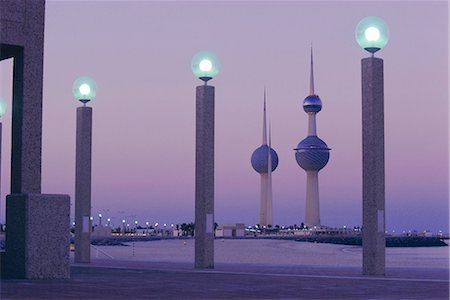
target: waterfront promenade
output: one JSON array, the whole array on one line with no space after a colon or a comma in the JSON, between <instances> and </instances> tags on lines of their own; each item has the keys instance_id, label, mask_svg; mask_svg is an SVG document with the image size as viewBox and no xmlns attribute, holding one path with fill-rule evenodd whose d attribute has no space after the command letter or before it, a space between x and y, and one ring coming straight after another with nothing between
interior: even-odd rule
<instances>
[{"instance_id":1,"label":"waterfront promenade","mask_svg":"<svg viewBox=\"0 0 450 300\"><path fill-rule=\"evenodd\" d=\"M194 270L193 265L193 240L165 240L159 241L128 243L129 247L117 246L101 246L92 249L92 264L72 264L70 280L2 280L0 299L264 299L449 299L449 284L448 247L388 249L387 256L387 276L373 277L361 275L361 247L274 240L215 240L216 262L214 270Z\"/></svg>"},{"instance_id":2,"label":"waterfront promenade","mask_svg":"<svg viewBox=\"0 0 450 300\"><path fill-rule=\"evenodd\" d=\"M165 263L134 261L114 261L97 259L90 265L71 265L71 280L3 280L1 287L1 299L449 299L448 280L448 270L440 269L424 269L388 268L386 277L370 277L360 275L360 269L353 267L317 267L313 266L297 267L262 265L230 264L216 264L215 270L194 270L191 264L183 263Z\"/></svg>"}]
</instances>

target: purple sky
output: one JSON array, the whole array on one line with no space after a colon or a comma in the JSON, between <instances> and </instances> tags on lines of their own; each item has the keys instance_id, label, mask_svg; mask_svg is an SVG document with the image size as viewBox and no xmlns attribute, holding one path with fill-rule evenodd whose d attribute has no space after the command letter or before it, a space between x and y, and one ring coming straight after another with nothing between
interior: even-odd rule
<instances>
[{"instance_id":1,"label":"purple sky","mask_svg":"<svg viewBox=\"0 0 450 300\"><path fill-rule=\"evenodd\" d=\"M369 55L355 43L354 30L359 20L368 15L379 15L389 24L391 41L378 55L385 60L386 224L388 230L425 229L448 231L449 160L448 103L448 7L447 1L325 2L248 2L48 1L46 11L44 77L43 192L70 194L73 207L75 150L75 110L79 104L71 95L72 82L80 75L89 75L98 82L97 98L89 104L94 108L92 215L101 213L118 224L121 219L168 223L194 220L195 86L202 83L191 74L190 60L198 50L211 49L221 60L221 73L210 83L216 87L216 177L215 210L217 223L243 222L250 225L258 222L259 204L259 176L250 165L251 152L261 144L263 86L267 87L268 112L272 125L272 144L281 162L273 175L274 223L282 225L303 222L306 176L295 160L293 148L307 135L307 117L300 105L309 91L309 46L314 45L316 90L323 102L323 109L318 115L318 134L332 149L329 163L319 174L322 224L332 226L356 226L361 224L362 205L361 176L361 100L360 59ZM11 110L3 117L2 198L9 192L10 128ZM0 95L11 101L11 60L0 63ZM4 204L2 199L0 221L4 220Z\"/></svg>"}]
</instances>

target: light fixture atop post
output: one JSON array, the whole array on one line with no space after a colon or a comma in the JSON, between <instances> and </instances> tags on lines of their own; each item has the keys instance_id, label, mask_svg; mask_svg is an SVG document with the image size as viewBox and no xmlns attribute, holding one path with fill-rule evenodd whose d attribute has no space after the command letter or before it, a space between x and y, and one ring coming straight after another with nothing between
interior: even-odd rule
<instances>
[{"instance_id":1,"label":"light fixture atop post","mask_svg":"<svg viewBox=\"0 0 450 300\"><path fill-rule=\"evenodd\" d=\"M209 51L201 51L194 55L191 62L191 66L193 74L198 78L204 81L206 86L208 80L210 80L218 74L220 66L219 60L217 56L213 53Z\"/></svg>"},{"instance_id":2,"label":"light fixture atop post","mask_svg":"<svg viewBox=\"0 0 450 300\"><path fill-rule=\"evenodd\" d=\"M1 117L6 113L7 105L5 100L3 99L5 98L0 97L0 117Z\"/></svg>"},{"instance_id":3,"label":"light fixture atop post","mask_svg":"<svg viewBox=\"0 0 450 300\"><path fill-rule=\"evenodd\" d=\"M356 40L360 47L374 55L374 53L385 47L389 39L389 29L385 21L379 17L373 16L369 16L362 19L357 25L355 32L355 36Z\"/></svg>"},{"instance_id":4,"label":"light fixture atop post","mask_svg":"<svg viewBox=\"0 0 450 300\"><path fill-rule=\"evenodd\" d=\"M96 82L91 78L87 76L82 76L80 77L74 81L72 89L73 94L74 98L78 100L84 104L86 107L86 103L92 100L96 97Z\"/></svg>"}]
</instances>

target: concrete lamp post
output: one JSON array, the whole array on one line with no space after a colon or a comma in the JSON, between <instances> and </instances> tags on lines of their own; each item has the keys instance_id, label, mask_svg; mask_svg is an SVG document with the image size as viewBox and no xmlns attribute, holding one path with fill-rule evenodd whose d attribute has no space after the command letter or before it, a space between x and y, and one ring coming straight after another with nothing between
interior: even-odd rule
<instances>
[{"instance_id":1,"label":"concrete lamp post","mask_svg":"<svg viewBox=\"0 0 450 300\"><path fill-rule=\"evenodd\" d=\"M384 97L383 60L374 56L375 53L385 47L389 38L389 31L385 21L372 15L361 20L356 27L355 35L357 43L365 50L371 53L371 57L363 58L361 62L362 70L362 136L363 180L363 275L385 275L385 173L384 150Z\"/></svg>"},{"instance_id":2,"label":"concrete lamp post","mask_svg":"<svg viewBox=\"0 0 450 300\"><path fill-rule=\"evenodd\" d=\"M0 97L0 119L6 113L7 105L5 100L3 99L5 98ZM1 178L1 156L2 150L1 152L2 144L2 124L0 121L0 180ZM0 188L1 186L1 179L0 181ZM0 191L1 193L1 188Z\"/></svg>"},{"instance_id":3,"label":"concrete lamp post","mask_svg":"<svg viewBox=\"0 0 450 300\"><path fill-rule=\"evenodd\" d=\"M7 105L5 100L3 99L5 98L0 97L0 119L6 113ZM2 122L0 122L0 196L1 194L1 163L2 145ZM0 199L0 204L1 202L1 197Z\"/></svg>"},{"instance_id":4,"label":"concrete lamp post","mask_svg":"<svg viewBox=\"0 0 450 300\"><path fill-rule=\"evenodd\" d=\"M91 225L92 227L91 212L91 159L92 137L92 108L85 105L90 101L94 99L96 95L96 83L91 77L83 76L73 82L73 97L83 103L83 106L77 108L76 141L76 164L75 187L75 262L80 263L90 263Z\"/></svg>"},{"instance_id":5,"label":"concrete lamp post","mask_svg":"<svg viewBox=\"0 0 450 300\"><path fill-rule=\"evenodd\" d=\"M202 51L194 55L191 63L193 74L198 78L204 81L204 85L196 86L196 157L195 180L195 268L214 268L214 91L214 86L207 85L207 82L216 76L219 71L219 60L215 54L207 51Z\"/></svg>"}]
</instances>

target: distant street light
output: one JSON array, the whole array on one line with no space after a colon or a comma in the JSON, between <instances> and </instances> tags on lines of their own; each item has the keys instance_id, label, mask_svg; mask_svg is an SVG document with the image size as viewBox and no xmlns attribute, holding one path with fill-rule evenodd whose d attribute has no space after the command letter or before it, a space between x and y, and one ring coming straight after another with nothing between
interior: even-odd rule
<instances>
[{"instance_id":1,"label":"distant street light","mask_svg":"<svg viewBox=\"0 0 450 300\"><path fill-rule=\"evenodd\" d=\"M91 232L92 220L88 220L91 213L91 159L92 137L92 108L85 105L96 97L96 82L91 78L83 75L74 81L72 88L74 98L83 103L83 107L77 107L76 141L76 163L75 186L75 219L76 223L75 232L75 262L86 263L90 263L90 254ZM99 214L100 220L101 225L101 217Z\"/></svg>"},{"instance_id":2,"label":"distant street light","mask_svg":"<svg viewBox=\"0 0 450 300\"><path fill-rule=\"evenodd\" d=\"M204 85L196 87L196 156L195 179L195 268L214 268L214 121L214 112L215 90L213 86L208 86L207 82L217 75L219 71L219 61L217 57L214 53L207 51L201 51L193 56L191 64L193 74L198 78L204 82Z\"/></svg>"},{"instance_id":3,"label":"distant street light","mask_svg":"<svg viewBox=\"0 0 450 300\"><path fill-rule=\"evenodd\" d=\"M360 47L371 53L371 57L363 58L361 62L362 76L362 144L363 172L363 217L362 235L363 269L363 275L385 275L385 161L384 138L384 98L383 59L374 57L374 53L385 47L389 39L389 30L385 22L380 17L370 16L361 20L356 27L355 34L356 40Z\"/></svg>"},{"instance_id":4,"label":"distant street light","mask_svg":"<svg viewBox=\"0 0 450 300\"><path fill-rule=\"evenodd\" d=\"M7 105L5 99L1 97L0 98L0 117L1 117L5 114L7 109Z\"/></svg>"}]
</instances>

